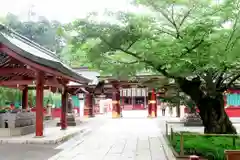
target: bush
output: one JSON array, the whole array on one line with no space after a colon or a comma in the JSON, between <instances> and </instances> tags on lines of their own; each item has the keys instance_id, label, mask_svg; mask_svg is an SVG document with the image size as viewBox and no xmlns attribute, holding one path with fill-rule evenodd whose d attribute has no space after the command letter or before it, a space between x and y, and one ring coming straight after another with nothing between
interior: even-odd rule
<instances>
[{"instance_id":1,"label":"bush","mask_svg":"<svg viewBox=\"0 0 240 160\"><path fill-rule=\"evenodd\" d=\"M236 137L235 148L233 145L233 137L215 136L202 136L196 133L185 132L184 135L184 154L187 155L196 155L204 157L210 160L225 160L224 150L229 150L240 149L240 138ZM174 133L172 142L171 143L176 152L180 153L180 134L178 133Z\"/></svg>"}]
</instances>

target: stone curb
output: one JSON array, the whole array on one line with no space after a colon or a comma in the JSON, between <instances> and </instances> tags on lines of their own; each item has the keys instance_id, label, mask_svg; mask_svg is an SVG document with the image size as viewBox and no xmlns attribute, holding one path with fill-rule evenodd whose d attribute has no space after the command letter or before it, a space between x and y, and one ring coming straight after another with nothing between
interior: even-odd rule
<instances>
[{"instance_id":1,"label":"stone curb","mask_svg":"<svg viewBox=\"0 0 240 160\"><path fill-rule=\"evenodd\" d=\"M88 129L85 128L83 129L82 129L76 132L70 133L72 134L65 135L62 137L58 138L54 140L53 140L38 138L33 139L29 140L14 139L14 136L13 139L5 139L7 140L0 139L0 144L59 144L66 141L70 139L78 134L83 133Z\"/></svg>"},{"instance_id":2,"label":"stone curb","mask_svg":"<svg viewBox=\"0 0 240 160\"><path fill-rule=\"evenodd\" d=\"M168 160L176 160L176 158L173 153L169 145L170 145L166 137L163 133L161 133L160 140L161 141L163 146L162 146L166 157L167 159Z\"/></svg>"}]
</instances>

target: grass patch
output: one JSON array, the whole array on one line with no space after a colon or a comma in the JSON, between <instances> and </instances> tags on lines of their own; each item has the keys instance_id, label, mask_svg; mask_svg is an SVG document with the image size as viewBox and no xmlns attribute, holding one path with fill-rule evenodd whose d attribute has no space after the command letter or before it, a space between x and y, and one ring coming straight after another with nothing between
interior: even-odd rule
<instances>
[{"instance_id":1,"label":"grass patch","mask_svg":"<svg viewBox=\"0 0 240 160\"><path fill-rule=\"evenodd\" d=\"M240 137L235 137L235 143L233 140L233 135L232 137L228 136L204 136L197 133L185 132L181 132L183 133L184 141L184 155L196 155L204 157L210 160L225 160L224 150L240 150ZM180 137L181 137L180 133L173 133L172 140L169 141L177 153L180 153Z\"/></svg>"}]
</instances>

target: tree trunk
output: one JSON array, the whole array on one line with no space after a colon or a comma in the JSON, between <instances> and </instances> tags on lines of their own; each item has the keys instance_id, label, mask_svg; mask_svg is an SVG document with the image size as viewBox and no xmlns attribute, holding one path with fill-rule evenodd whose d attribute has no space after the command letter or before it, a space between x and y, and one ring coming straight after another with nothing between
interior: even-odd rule
<instances>
[{"instance_id":1,"label":"tree trunk","mask_svg":"<svg viewBox=\"0 0 240 160\"><path fill-rule=\"evenodd\" d=\"M235 128L229 118L225 111L224 106L223 100L223 96L221 95L220 95L215 98L207 97L202 98L199 103L198 106L198 107L200 111L200 116L203 122L204 128L204 133L208 133L225 134L235 134L237 133Z\"/></svg>"},{"instance_id":2,"label":"tree trunk","mask_svg":"<svg viewBox=\"0 0 240 160\"><path fill-rule=\"evenodd\" d=\"M183 78L178 78L177 81L179 85L183 92L184 92L191 97L191 98L196 104L200 112L200 116L203 122L204 128L204 132L210 134L210 133L215 134L235 134L237 133L235 128L229 118L225 111L224 104L223 96L222 93L217 93L213 96L210 96L203 93L200 88L201 81L197 78L190 81Z\"/></svg>"}]
</instances>

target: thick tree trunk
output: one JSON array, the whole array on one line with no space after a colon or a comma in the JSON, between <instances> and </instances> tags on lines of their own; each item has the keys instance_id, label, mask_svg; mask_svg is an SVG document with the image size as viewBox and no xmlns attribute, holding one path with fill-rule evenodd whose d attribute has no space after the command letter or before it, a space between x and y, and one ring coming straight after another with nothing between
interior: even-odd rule
<instances>
[{"instance_id":1,"label":"thick tree trunk","mask_svg":"<svg viewBox=\"0 0 240 160\"><path fill-rule=\"evenodd\" d=\"M178 79L177 81L182 91L189 95L194 102L195 102L199 109L201 118L203 122L204 127L204 131L205 133L226 134L237 134L236 130L225 111L224 106L224 102L222 93L217 93L213 96L208 96L203 93L200 89L200 87L201 81L198 79L194 79L196 80L189 81L185 79Z\"/></svg>"},{"instance_id":2,"label":"thick tree trunk","mask_svg":"<svg viewBox=\"0 0 240 160\"><path fill-rule=\"evenodd\" d=\"M236 130L225 111L223 101L223 97L224 96L220 95L215 98L207 97L200 99L200 101L198 105L198 107L200 111L200 115L203 122L204 127L204 132L207 133L227 134L233 134L237 133Z\"/></svg>"}]
</instances>

